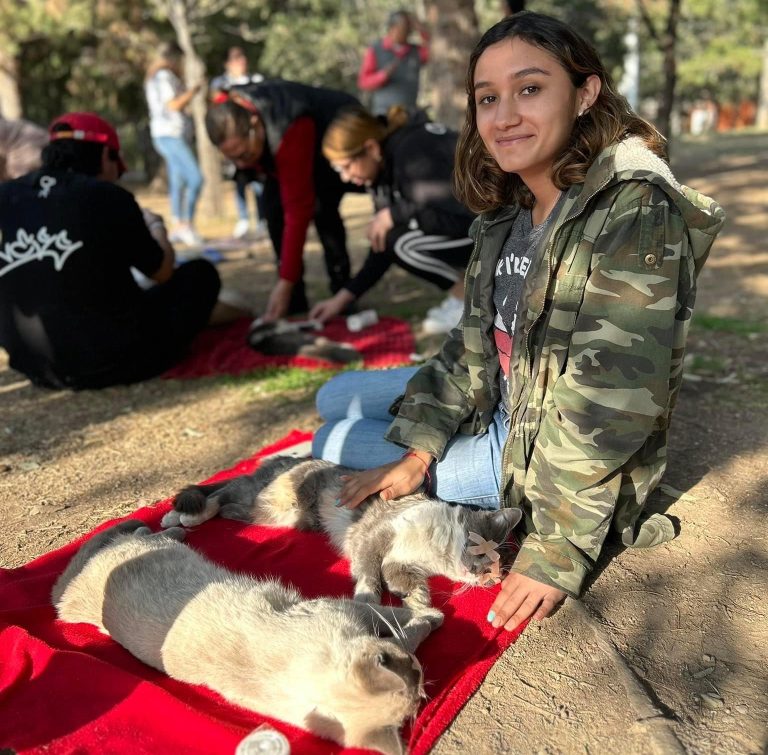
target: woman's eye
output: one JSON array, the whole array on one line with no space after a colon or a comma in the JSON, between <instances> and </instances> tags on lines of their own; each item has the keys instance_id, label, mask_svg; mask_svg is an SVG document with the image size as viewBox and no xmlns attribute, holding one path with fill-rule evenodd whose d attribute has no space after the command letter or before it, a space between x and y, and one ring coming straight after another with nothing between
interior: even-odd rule
<instances>
[{"instance_id":1,"label":"woman's eye","mask_svg":"<svg viewBox=\"0 0 768 755\"><path fill-rule=\"evenodd\" d=\"M536 94L540 89L537 85L528 85L522 90L522 94L529 95Z\"/></svg>"},{"instance_id":2,"label":"woman's eye","mask_svg":"<svg viewBox=\"0 0 768 755\"><path fill-rule=\"evenodd\" d=\"M495 101L495 96L491 95L486 95L478 100L478 105L487 105L494 101Z\"/></svg>"}]
</instances>

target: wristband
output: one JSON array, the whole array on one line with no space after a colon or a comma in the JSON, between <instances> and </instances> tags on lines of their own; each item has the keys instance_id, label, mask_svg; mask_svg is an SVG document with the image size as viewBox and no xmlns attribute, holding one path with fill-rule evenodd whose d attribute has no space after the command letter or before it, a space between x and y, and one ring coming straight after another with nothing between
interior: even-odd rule
<instances>
[{"instance_id":1,"label":"wristband","mask_svg":"<svg viewBox=\"0 0 768 755\"><path fill-rule=\"evenodd\" d=\"M431 488L431 476L429 470L430 464L417 455L414 451L408 451L403 454L402 458L412 457L415 458L425 465L425 477L427 482L427 486Z\"/></svg>"}]
</instances>

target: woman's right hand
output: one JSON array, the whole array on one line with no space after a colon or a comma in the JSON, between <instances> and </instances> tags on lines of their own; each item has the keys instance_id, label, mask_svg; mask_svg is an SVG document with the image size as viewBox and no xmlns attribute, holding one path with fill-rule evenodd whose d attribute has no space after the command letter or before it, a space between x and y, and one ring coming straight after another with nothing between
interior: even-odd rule
<instances>
[{"instance_id":1,"label":"woman's right hand","mask_svg":"<svg viewBox=\"0 0 768 755\"><path fill-rule=\"evenodd\" d=\"M355 300L356 296L342 287L333 297L319 302L312 307L309 313L309 319L318 321L323 323L335 316L341 314L346 307Z\"/></svg>"},{"instance_id":2,"label":"woman's right hand","mask_svg":"<svg viewBox=\"0 0 768 755\"><path fill-rule=\"evenodd\" d=\"M337 505L349 508L355 508L369 496L377 493L386 501L415 492L422 484L432 458L427 452L412 452L412 454L380 467L341 477L344 482Z\"/></svg>"}]
</instances>

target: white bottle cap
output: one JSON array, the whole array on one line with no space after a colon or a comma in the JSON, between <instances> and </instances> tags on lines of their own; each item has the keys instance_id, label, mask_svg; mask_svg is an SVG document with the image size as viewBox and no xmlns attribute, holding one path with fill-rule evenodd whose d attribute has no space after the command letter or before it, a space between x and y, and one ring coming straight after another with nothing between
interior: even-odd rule
<instances>
[{"instance_id":1,"label":"white bottle cap","mask_svg":"<svg viewBox=\"0 0 768 755\"><path fill-rule=\"evenodd\" d=\"M346 322L348 330L352 332L358 332L369 326L375 325L378 321L378 316L376 311L372 309L368 309L352 315L348 315Z\"/></svg>"},{"instance_id":2,"label":"white bottle cap","mask_svg":"<svg viewBox=\"0 0 768 755\"><path fill-rule=\"evenodd\" d=\"M235 755L290 755L290 745L288 739L280 732L264 725L262 725L245 737L238 745L235 751Z\"/></svg>"}]
</instances>

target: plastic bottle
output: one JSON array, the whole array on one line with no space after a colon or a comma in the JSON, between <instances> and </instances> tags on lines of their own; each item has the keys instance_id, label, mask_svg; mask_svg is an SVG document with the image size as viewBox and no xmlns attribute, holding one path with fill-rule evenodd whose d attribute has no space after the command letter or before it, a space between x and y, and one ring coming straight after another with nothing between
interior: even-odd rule
<instances>
[{"instance_id":1,"label":"plastic bottle","mask_svg":"<svg viewBox=\"0 0 768 755\"><path fill-rule=\"evenodd\" d=\"M368 309L352 315L349 315L346 320L347 329L351 332L358 332L377 323L378 321L378 316L376 311L372 309Z\"/></svg>"},{"instance_id":2,"label":"plastic bottle","mask_svg":"<svg viewBox=\"0 0 768 755\"><path fill-rule=\"evenodd\" d=\"M238 745L235 751L235 755L290 755L290 745L287 738L280 732L265 725L261 725L244 738Z\"/></svg>"}]
</instances>

